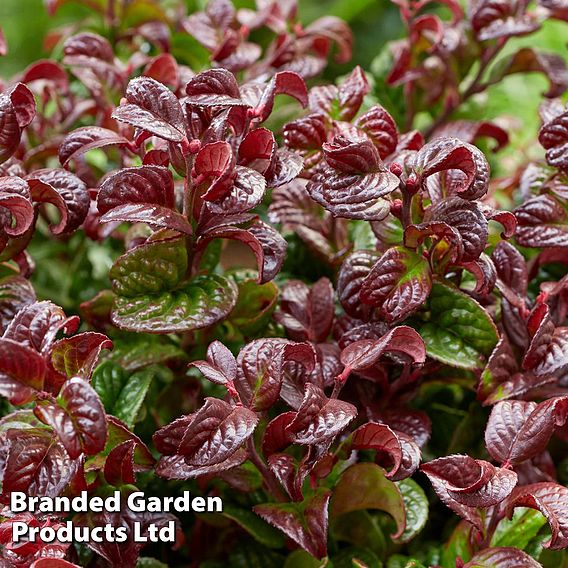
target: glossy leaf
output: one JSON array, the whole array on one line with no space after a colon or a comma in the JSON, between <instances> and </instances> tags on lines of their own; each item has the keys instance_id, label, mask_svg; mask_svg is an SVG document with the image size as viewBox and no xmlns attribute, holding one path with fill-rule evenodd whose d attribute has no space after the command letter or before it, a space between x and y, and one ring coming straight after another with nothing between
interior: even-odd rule
<instances>
[{"instance_id":1,"label":"glossy leaf","mask_svg":"<svg viewBox=\"0 0 568 568\"><path fill-rule=\"evenodd\" d=\"M373 266L370 272L363 280L359 294L360 299L364 303L378 308L378 313L389 323L395 323L404 319L424 304L431 290L432 280L430 269L427 261L421 256L403 247L392 247L385 252Z\"/></svg>"},{"instance_id":2,"label":"glossy leaf","mask_svg":"<svg viewBox=\"0 0 568 568\"><path fill-rule=\"evenodd\" d=\"M486 358L490 355L498 340L497 331L489 316L477 302L462 292L445 284L434 283L432 289L429 302L431 317L430 321L419 325L418 330L424 341L428 355L438 360L458 367L474 369L482 367Z\"/></svg>"}]
</instances>

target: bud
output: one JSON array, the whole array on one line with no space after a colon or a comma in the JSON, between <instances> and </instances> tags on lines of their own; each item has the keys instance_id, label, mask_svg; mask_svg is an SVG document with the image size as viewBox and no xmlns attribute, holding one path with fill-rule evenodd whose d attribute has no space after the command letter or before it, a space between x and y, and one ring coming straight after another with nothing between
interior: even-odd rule
<instances>
[{"instance_id":1,"label":"bud","mask_svg":"<svg viewBox=\"0 0 568 568\"><path fill-rule=\"evenodd\" d=\"M403 170L403 169L401 165L395 162L394 162L390 164L389 169L391 173L398 177L402 176Z\"/></svg>"}]
</instances>

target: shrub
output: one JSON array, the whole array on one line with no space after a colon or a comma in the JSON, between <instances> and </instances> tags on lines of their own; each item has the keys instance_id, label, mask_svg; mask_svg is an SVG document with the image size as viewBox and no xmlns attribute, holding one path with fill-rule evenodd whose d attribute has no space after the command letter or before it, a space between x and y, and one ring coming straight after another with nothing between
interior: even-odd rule
<instances>
[{"instance_id":1,"label":"shrub","mask_svg":"<svg viewBox=\"0 0 568 568\"><path fill-rule=\"evenodd\" d=\"M345 64L352 56L352 37L346 23L329 15L302 27L293 2L259 2L257 10L237 9L227 0L211 0L203 11L190 14L148 1L148 11L127 3L90 6L100 32L59 30L62 58L37 61L7 84L0 97L0 392L5 400L0 425L3 509L0 538L5 566L206 566L390 566L562 566L568 542L568 493L563 452L567 434L568 111L560 99L568 87L568 70L562 57L530 47L509 48L514 37L533 34L549 19L568 19L563 2L477 1L464 10L458 2L397 2L408 35L388 48L392 65L384 81L356 66L334 85L315 83L331 56ZM477 140L491 138L497 163L510 135L500 124L468 115L468 103L513 73L543 72L551 85L540 108L542 157L497 180ZM162 497L185 491L224 498L223 513L203 515L121 512L61 514L11 512L10 493L20 490L34 497L129 494L138 489ZM77 526L121 526L130 534L126 543L13 543L10 529L16 520L34 527L60 526L68 518ZM178 534L173 551L132 541L133 524L164 526L175 519ZM58 260L73 283L58 293L48 275ZM53 14L66 2L46 2Z\"/></svg>"}]
</instances>

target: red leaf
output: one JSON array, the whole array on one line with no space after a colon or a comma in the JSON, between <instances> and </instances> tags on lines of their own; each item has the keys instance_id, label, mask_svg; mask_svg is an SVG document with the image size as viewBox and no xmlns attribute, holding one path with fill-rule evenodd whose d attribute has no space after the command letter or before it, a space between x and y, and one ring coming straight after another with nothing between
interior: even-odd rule
<instances>
[{"instance_id":1,"label":"red leaf","mask_svg":"<svg viewBox=\"0 0 568 568\"><path fill-rule=\"evenodd\" d=\"M0 218L0 235L15 236L23 235L32 225L34 221L34 210L28 183L22 179L16 176L10 176L6 177L0 177L0 204L2 215ZM5 220L3 213L7 214Z\"/></svg>"},{"instance_id":2,"label":"red leaf","mask_svg":"<svg viewBox=\"0 0 568 568\"><path fill-rule=\"evenodd\" d=\"M326 557L327 550L328 506L332 491L321 490L317 493L299 504L292 503L288 504L269 504L257 505L253 507L254 512L266 521L280 530L310 554L318 558Z\"/></svg>"},{"instance_id":3,"label":"red leaf","mask_svg":"<svg viewBox=\"0 0 568 568\"><path fill-rule=\"evenodd\" d=\"M419 334L412 328L405 326L397 326L378 340L369 339L357 341L344 348L341 354L341 362L347 367L354 371L367 369L373 367L385 353L391 352L409 357L415 363L424 363L426 355L424 343Z\"/></svg>"},{"instance_id":4,"label":"red leaf","mask_svg":"<svg viewBox=\"0 0 568 568\"><path fill-rule=\"evenodd\" d=\"M545 449L555 429L565 423L568 415L568 397L559 397L550 399L538 404L531 402L511 400L498 402L493 408L486 427L485 438L486 447L491 456L501 463L518 464L539 454Z\"/></svg>"},{"instance_id":5,"label":"red leaf","mask_svg":"<svg viewBox=\"0 0 568 568\"><path fill-rule=\"evenodd\" d=\"M302 404L298 410L294 419L285 429L293 435L294 442L299 444L310 445L331 441L358 415L355 407L347 402L336 399L328 399L321 388L308 382L305 387L305 395Z\"/></svg>"},{"instance_id":6,"label":"red leaf","mask_svg":"<svg viewBox=\"0 0 568 568\"><path fill-rule=\"evenodd\" d=\"M185 139L185 120L180 103L173 93L164 85L155 80L148 77L138 77L129 82L126 92L126 102L115 109L112 116L116 119L151 133L161 138L174 142L180 142Z\"/></svg>"},{"instance_id":7,"label":"red leaf","mask_svg":"<svg viewBox=\"0 0 568 568\"><path fill-rule=\"evenodd\" d=\"M564 246L568 245L568 214L565 209L557 199L550 195L541 195L527 200L514 211L518 221L516 236L518 244L529 247L543 247Z\"/></svg>"},{"instance_id":8,"label":"red leaf","mask_svg":"<svg viewBox=\"0 0 568 568\"><path fill-rule=\"evenodd\" d=\"M134 471L134 454L137 443L133 440L128 440L114 447L105 460L104 474L106 481L112 485L117 486L125 484L135 484L136 481Z\"/></svg>"},{"instance_id":9,"label":"red leaf","mask_svg":"<svg viewBox=\"0 0 568 568\"><path fill-rule=\"evenodd\" d=\"M63 169L50 169L46 168L37 170L27 176L33 199L37 201L53 203L59 210L61 219L58 225L51 228L54 234L66 233L75 231L85 220L89 211L90 199L86 184L79 178L73 174Z\"/></svg>"},{"instance_id":10,"label":"red leaf","mask_svg":"<svg viewBox=\"0 0 568 568\"><path fill-rule=\"evenodd\" d=\"M51 365L53 369L67 378L79 376L85 379L89 379L94 368L98 361L99 356L102 349L112 349L112 341L106 336L102 334L94 332L86 332L74 336L70 338L64 338L53 343L49 353Z\"/></svg>"},{"instance_id":11,"label":"red leaf","mask_svg":"<svg viewBox=\"0 0 568 568\"><path fill-rule=\"evenodd\" d=\"M227 383L234 382L237 376L237 363L233 355L228 348L219 341L214 341L209 346L207 350L207 361L194 361L188 365L197 367L202 374L209 380L214 383L223 385Z\"/></svg>"},{"instance_id":12,"label":"red leaf","mask_svg":"<svg viewBox=\"0 0 568 568\"><path fill-rule=\"evenodd\" d=\"M377 149L382 159L384 159L396 150L398 143L398 130L395 122L391 115L380 105L375 105L368 111L357 119L356 126L365 132L369 137Z\"/></svg>"},{"instance_id":13,"label":"red leaf","mask_svg":"<svg viewBox=\"0 0 568 568\"><path fill-rule=\"evenodd\" d=\"M463 568L511 568L515 566L527 568L541 568L541 565L530 556L518 548L500 547L489 548L477 553L473 557Z\"/></svg>"},{"instance_id":14,"label":"red leaf","mask_svg":"<svg viewBox=\"0 0 568 568\"><path fill-rule=\"evenodd\" d=\"M0 394L8 398L11 403L17 405L23 404L31 401L38 390L42 390L46 373L46 366L42 357L35 351L26 345L5 337L0 339Z\"/></svg>"},{"instance_id":15,"label":"red leaf","mask_svg":"<svg viewBox=\"0 0 568 568\"><path fill-rule=\"evenodd\" d=\"M175 432L168 426L154 434L154 439L161 449L183 456L188 466L196 467L211 466L220 464L232 456L252 434L258 421L257 414L242 406L233 407L221 400L212 398L206 398L204 406L194 414L174 423L176 427L174 438L179 440L179 445L175 449L175 443L170 442L165 446L161 440L166 432Z\"/></svg>"},{"instance_id":16,"label":"red leaf","mask_svg":"<svg viewBox=\"0 0 568 568\"><path fill-rule=\"evenodd\" d=\"M432 482L433 479L442 484L449 497L460 505L467 507L478 507L485 508L493 506L504 500L513 490L517 482L517 476L515 472L504 468L497 468L484 460L476 460L468 456L454 455L436 459L422 465L421 469ZM439 494L440 499L444 500L443 496ZM433 487L437 492L437 484Z\"/></svg>"},{"instance_id":17,"label":"red leaf","mask_svg":"<svg viewBox=\"0 0 568 568\"><path fill-rule=\"evenodd\" d=\"M544 545L545 547L556 550L568 547L568 489L561 485L550 482L542 482L521 487L516 490L509 505L509 510L512 510L516 506L533 508L541 512L547 520L550 526L552 532L552 536Z\"/></svg>"},{"instance_id":18,"label":"red leaf","mask_svg":"<svg viewBox=\"0 0 568 568\"><path fill-rule=\"evenodd\" d=\"M432 274L428 263L422 256L403 247L391 247L379 258L363 281L359 295L361 302L377 307L380 315L389 323L395 323L403 320L423 305L429 295L432 284Z\"/></svg>"},{"instance_id":19,"label":"red leaf","mask_svg":"<svg viewBox=\"0 0 568 568\"><path fill-rule=\"evenodd\" d=\"M330 331L334 316L334 292L330 281L326 278L321 278L310 288L301 281L289 280L284 287L279 311L275 315L275 319L284 326L290 338L296 341L302 341L309 340L317 343L325 341Z\"/></svg>"},{"instance_id":20,"label":"red leaf","mask_svg":"<svg viewBox=\"0 0 568 568\"><path fill-rule=\"evenodd\" d=\"M59 159L62 166L66 166L70 161L76 159L92 149L102 148L110 146L117 146L122 147L126 146L130 143L126 138L111 130L96 126L89 126L76 129L65 137L59 147Z\"/></svg>"},{"instance_id":21,"label":"red leaf","mask_svg":"<svg viewBox=\"0 0 568 568\"><path fill-rule=\"evenodd\" d=\"M247 106L247 103L242 100L238 84L233 74L225 69L220 68L218 69L211 69L198 74L190 80L186 86L186 93L190 104L201 106Z\"/></svg>"},{"instance_id":22,"label":"red leaf","mask_svg":"<svg viewBox=\"0 0 568 568\"><path fill-rule=\"evenodd\" d=\"M129 204L150 204L162 206L169 209L174 209L175 203L173 175L167 167L145 165L144 166L121 169L105 178L100 187L97 198L97 206L100 213L105 213L117 207Z\"/></svg>"},{"instance_id":23,"label":"red leaf","mask_svg":"<svg viewBox=\"0 0 568 568\"><path fill-rule=\"evenodd\" d=\"M10 443L3 476L2 485L3 496L15 491L22 491L31 496L55 497L63 491L71 480L75 472L74 466L62 445L58 443L49 431L34 431L26 432L16 431L13 436L8 435Z\"/></svg>"}]
</instances>

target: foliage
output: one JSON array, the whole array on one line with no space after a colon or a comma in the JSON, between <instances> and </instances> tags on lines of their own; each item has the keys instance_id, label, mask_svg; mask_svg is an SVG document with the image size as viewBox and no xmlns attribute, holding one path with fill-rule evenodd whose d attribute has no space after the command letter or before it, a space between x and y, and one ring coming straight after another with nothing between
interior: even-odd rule
<instances>
[{"instance_id":1,"label":"foliage","mask_svg":"<svg viewBox=\"0 0 568 568\"><path fill-rule=\"evenodd\" d=\"M258 2L255 9L233 6L229 0L211 0L203 8L187 11L180 2L83 2L81 8L97 29L57 27L53 57L32 64L3 86L0 97L0 388L3 399L0 440L2 518L0 524L1 566L222 566L422 566L463 567L562 566L568 542L568 493L564 450L568 413L568 109L561 99L568 87L568 71L563 56L529 47L509 49L516 37L531 36L549 20L568 20L564 1L478 0L464 8L454 0L396 1L407 35L389 46L371 75L357 65L335 83L320 80L329 62L348 63L354 42L347 23L331 15L301 24L295 2ZM72 514L77 526L122 525L129 534L127 543L13 543L10 527L21 520L34 527L61 526L65 515L10 512L9 493L22 490L31 496L109 495L116 488L123 498L138 488L150 495L172 496L183 490L224 499L223 513L203 515L131 512ZM500 151L510 142L504 123L480 119L473 104L512 74L542 73L550 84L540 108L539 158L508 169ZM176 543L172 551L132 541L133 523L164 525L176 520ZM56 291L58 262L71 284ZM47 0L46 9L54 15L70 2ZM477 146L481 137L492 141L494 156ZM0 33L0 55L10 48Z\"/></svg>"}]
</instances>

